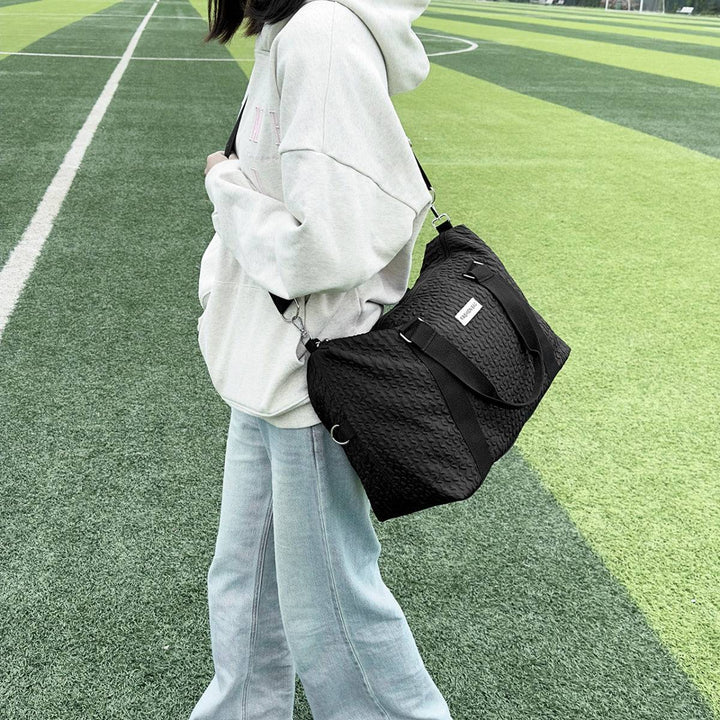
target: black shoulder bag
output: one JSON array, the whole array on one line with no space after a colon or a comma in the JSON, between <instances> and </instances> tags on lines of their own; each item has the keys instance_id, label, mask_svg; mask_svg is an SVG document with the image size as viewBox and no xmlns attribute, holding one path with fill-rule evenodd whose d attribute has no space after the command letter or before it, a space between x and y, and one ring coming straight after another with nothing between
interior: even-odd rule
<instances>
[{"instance_id":1,"label":"black shoulder bag","mask_svg":"<svg viewBox=\"0 0 720 720\"><path fill-rule=\"evenodd\" d=\"M470 497L482 483L493 464L509 450L571 351L532 307L495 253L465 225L453 226L446 214L439 215L432 203L437 236L427 244L420 274L414 286L366 334L321 340L309 337L298 315L292 318L308 350L307 377L310 403L335 442L342 445L367 494L374 514L381 521ZM270 294L281 314L294 302ZM242 108L224 153L232 154ZM425 172L415 157L429 191L436 196Z\"/></svg>"}]
</instances>

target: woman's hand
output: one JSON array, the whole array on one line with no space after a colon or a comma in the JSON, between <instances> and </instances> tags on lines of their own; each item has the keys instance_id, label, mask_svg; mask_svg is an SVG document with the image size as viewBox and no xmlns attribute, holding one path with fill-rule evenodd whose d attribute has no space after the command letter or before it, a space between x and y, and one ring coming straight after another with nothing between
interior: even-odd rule
<instances>
[{"instance_id":1,"label":"woman's hand","mask_svg":"<svg viewBox=\"0 0 720 720\"><path fill-rule=\"evenodd\" d=\"M227 160L238 159L236 153L231 153L229 157L225 156L224 151L217 151L207 156L207 160L206 167L204 172L205 176L213 166L219 163Z\"/></svg>"}]
</instances>

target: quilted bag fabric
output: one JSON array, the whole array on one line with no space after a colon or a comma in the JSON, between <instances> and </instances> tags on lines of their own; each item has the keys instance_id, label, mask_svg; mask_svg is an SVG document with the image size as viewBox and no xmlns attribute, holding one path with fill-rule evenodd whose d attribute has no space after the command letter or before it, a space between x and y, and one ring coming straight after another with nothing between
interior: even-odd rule
<instances>
[{"instance_id":1,"label":"quilted bag fabric","mask_svg":"<svg viewBox=\"0 0 720 720\"><path fill-rule=\"evenodd\" d=\"M493 463L509 450L571 351L530 305L495 253L468 227L445 222L436 237L427 245L419 279L394 308L385 313L370 332L359 335L305 343L311 351L307 367L310 400L319 418L344 449L364 487L375 515L381 521L470 497L482 483Z\"/></svg>"}]
</instances>

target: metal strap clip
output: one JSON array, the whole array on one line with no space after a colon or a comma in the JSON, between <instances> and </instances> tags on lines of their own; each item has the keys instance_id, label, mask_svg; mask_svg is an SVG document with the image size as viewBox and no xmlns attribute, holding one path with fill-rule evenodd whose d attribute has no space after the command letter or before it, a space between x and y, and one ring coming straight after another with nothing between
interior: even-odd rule
<instances>
[{"instance_id":1,"label":"metal strap clip","mask_svg":"<svg viewBox=\"0 0 720 720\"><path fill-rule=\"evenodd\" d=\"M283 320L293 325L300 332L303 343L305 343L310 340L310 336L305 327L302 319L300 316L300 304L296 298L292 300L296 305L296 310L294 315L289 319L282 315Z\"/></svg>"}]
</instances>

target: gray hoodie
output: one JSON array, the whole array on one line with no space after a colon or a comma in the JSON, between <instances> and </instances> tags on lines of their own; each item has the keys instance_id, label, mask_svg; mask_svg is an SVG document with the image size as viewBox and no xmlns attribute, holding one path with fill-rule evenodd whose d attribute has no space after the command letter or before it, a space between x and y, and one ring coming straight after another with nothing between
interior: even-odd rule
<instances>
[{"instance_id":1,"label":"gray hoodie","mask_svg":"<svg viewBox=\"0 0 720 720\"><path fill-rule=\"evenodd\" d=\"M291 18L265 26L255 43L255 61L246 92L246 104L234 146L238 159L220 162L209 171L204 184L214 207L212 221L216 232L202 258L198 293L203 310L198 322L199 344L214 386L227 404L281 427L304 427L320 422L309 402L305 366L307 353L297 329L279 314L268 293L298 300L300 314L312 337L330 338L365 333L376 323L385 305L397 302L406 291L414 245L432 201L390 97L417 87L429 73L429 61L410 24L427 8L424 0L308 0ZM289 319L296 307L294 303L284 316Z\"/></svg>"}]
</instances>

